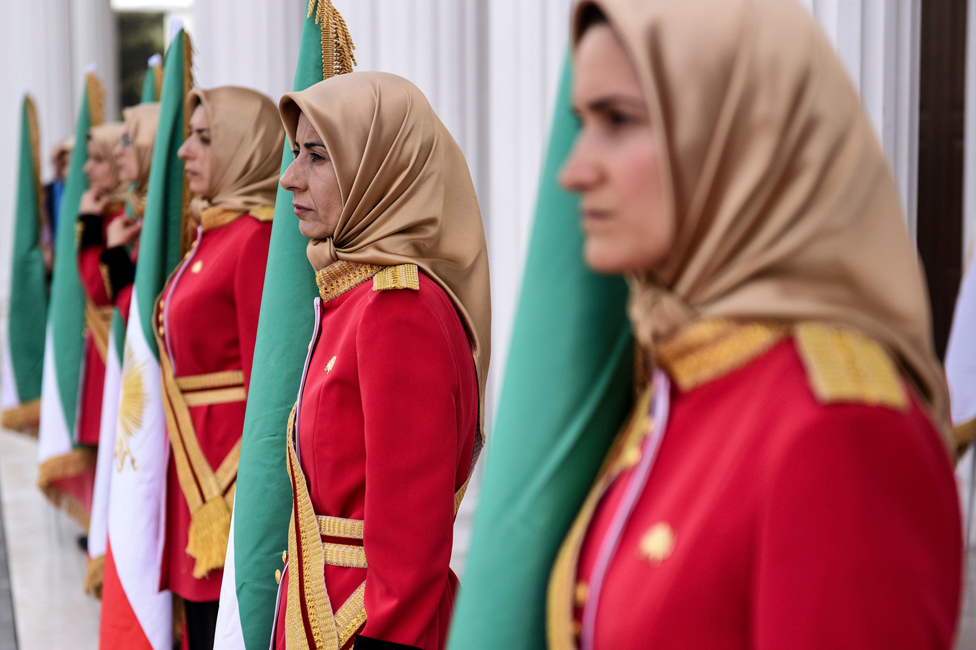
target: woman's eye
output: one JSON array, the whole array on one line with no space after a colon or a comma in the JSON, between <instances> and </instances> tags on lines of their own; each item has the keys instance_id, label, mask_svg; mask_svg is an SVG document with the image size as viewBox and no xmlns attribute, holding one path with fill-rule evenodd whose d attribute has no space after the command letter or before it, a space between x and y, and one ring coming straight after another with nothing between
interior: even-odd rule
<instances>
[{"instance_id":1,"label":"woman's eye","mask_svg":"<svg viewBox=\"0 0 976 650\"><path fill-rule=\"evenodd\" d=\"M615 126L623 126L631 124L634 120L629 114L619 111L611 111L607 114L607 118L610 123Z\"/></svg>"},{"instance_id":2,"label":"woman's eye","mask_svg":"<svg viewBox=\"0 0 976 650\"><path fill-rule=\"evenodd\" d=\"M300 154L300 150L298 149L292 149L293 157L297 159L298 158Z\"/></svg>"},{"instance_id":3,"label":"woman's eye","mask_svg":"<svg viewBox=\"0 0 976 650\"><path fill-rule=\"evenodd\" d=\"M312 158L313 162L321 162L326 160L327 159L323 156L319 154L314 153L310 153L310 157Z\"/></svg>"},{"instance_id":4,"label":"woman's eye","mask_svg":"<svg viewBox=\"0 0 976 650\"><path fill-rule=\"evenodd\" d=\"M200 140L203 145L208 145L212 144L210 139L205 137L201 137Z\"/></svg>"}]
</instances>

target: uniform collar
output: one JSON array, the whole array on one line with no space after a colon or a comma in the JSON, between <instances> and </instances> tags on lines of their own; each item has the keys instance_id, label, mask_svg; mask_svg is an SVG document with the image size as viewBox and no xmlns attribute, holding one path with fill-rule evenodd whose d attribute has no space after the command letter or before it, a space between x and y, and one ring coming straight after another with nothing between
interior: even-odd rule
<instances>
[{"instance_id":1,"label":"uniform collar","mask_svg":"<svg viewBox=\"0 0 976 650\"><path fill-rule=\"evenodd\" d=\"M205 232L225 225L233 221L245 213L244 211L229 210L221 207L211 207L200 212L200 222L202 227Z\"/></svg>"},{"instance_id":2,"label":"uniform collar","mask_svg":"<svg viewBox=\"0 0 976 650\"><path fill-rule=\"evenodd\" d=\"M316 272L316 281L321 299L326 303L345 293L373 277L385 267L377 265L361 264L340 260Z\"/></svg>"},{"instance_id":3,"label":"uniform collar","mask_svg":"<svg viewBox=\"0 0 976 650\"><path fill-rule=\"evenodd\" d=\"M740 322L724 319L709 319L696 322L684 328L676 335L659 346L655 354L658 365L667 372L682 391L688 391L721 377L745 365L765 352L788 335L792 329L786 324L771 322Z\"/></svg>"}]
</instances>

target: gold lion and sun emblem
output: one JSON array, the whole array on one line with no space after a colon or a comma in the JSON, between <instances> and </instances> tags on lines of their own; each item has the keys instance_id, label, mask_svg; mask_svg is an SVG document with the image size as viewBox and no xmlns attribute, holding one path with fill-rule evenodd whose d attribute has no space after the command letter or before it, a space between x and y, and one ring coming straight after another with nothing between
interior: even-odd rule
<instances>
[{"instance_id":1,"label":"gold lion and sun emblem","mask_svg":"<svg viewBox=\"0 0 976 650\"><path fill-rule=\"evenodd\" d=\"M128 460L135 472L138 468L136 458L132 455L131 444L133 436L142 429L145 406L147 395L144 378L145 362L138 362L128 342L125 346L121 376L121 393L115 445L115 458L117 469L120 473Z\"/></svg>"}]
</instances>

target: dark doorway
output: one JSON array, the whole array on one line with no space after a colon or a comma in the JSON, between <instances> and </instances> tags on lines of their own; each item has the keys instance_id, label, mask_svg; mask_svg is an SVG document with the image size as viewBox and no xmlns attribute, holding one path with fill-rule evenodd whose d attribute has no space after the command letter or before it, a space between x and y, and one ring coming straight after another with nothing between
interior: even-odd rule
<instances>
[{"instance_id":1,"label":"dark doorway","mask_svg":"<svg viewBox=\"0 0 976 650\"><path fill-rule=\"evenodd\" d=\"M967 9L967 0L926 0L922 3L917 244L925 269L931 300L936 350L941 360L944 355L962 272L964 127L966 80L965 76Z\"/></svg>"},{"instance_id":2,"label":"dark doorway","mask_svg":"<svg viewBox=\"0 0 976 650\"><path fill-rule=\"evenodd\" d=\"M140 102L144 77L148 66L148 59L154 54L163 54L165 44L164 35L164 13L125 12L117 12L116 17L119 42L120 107L132 106Z\"/></svg>"}]
</instances>

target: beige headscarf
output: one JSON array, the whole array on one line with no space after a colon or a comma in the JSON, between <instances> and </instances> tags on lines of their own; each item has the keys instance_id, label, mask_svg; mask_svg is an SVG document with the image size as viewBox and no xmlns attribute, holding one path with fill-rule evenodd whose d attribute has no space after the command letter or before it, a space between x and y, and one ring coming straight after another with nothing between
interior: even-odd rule
<instances>
[{"instance_id":1,"label":"beige headscarf","mask_svg":"<svg viewBox=\"0 0 976 650\"><path fill-rule=\"evenodd\" d=\"M108 160L111 170L113 190L109 193L107 206L112 209L119 205L124 203L127 184L120 182L118 166L113 151L121 139L124 129L124 124L116 122L111 122L92 127L89 131L90 140L95 143L102 155Z\"/></svg>"},{"instance_id":2,"label":"beige headscarf","mask_svg":"<svg viewBox=\"0 0 976 650\"><path fill-rule=\"evenodd\" d=\"M698 318L773 319L789 322L816 320L854 328L879 341L892 352L944 431L948 416L945 380L933 349L927 292L915 250L905 226L897 188L875 134L840 61L811 14L794 0L584 0L575 9L574 40L578 40L581 14L587 4L600 8L630 54L643 87L653 123L660 131L662 180L677 234L673 248L660 267L632 279L631 316L641 342L651 347Z\"/></svg>"},{"instance_id":3,"label":"beige headscarf","mask_svg":"<svg viewBox=\"0 0 976 650\"><path fill-rule=\"evenodd\" d=\"M188 117L198 105L202 105L208 118L210 133L210 186L206 193L193 199L190 205L190 213L197 217L208 208L217 207L233 211L245 211L274 205L280 171L284 137L279 116L274 103L262 93L242 87L224 86L210 89L194 89L187 95L186 108Z\"/></svg>"},{"instance_id":4,"label":"beige headscarf","mask_svg":"<svg viewBox=\"0 0 976 650\"><path fill-rule=\"evenodd\" d=\"M138 178L130 188L128 194L128 201L134 214L139 217L143 215L154 142L159 118L159 103L143 103L123 110L125 125L129 132L131 141L136 157L138 168Z\"/></svg>"},{"instance_id":5,"label":"beige headscarf","mask_svg":"<svg viewBox=\"0 0 976 650\"><path fill-rule=\"evenodd\" d=\"M310 242L307 254L316 271L337 260L376 265L415 264L447 291L467 328L478 377L482 432L484 393L490 355L490 294L487 250L479 206L466 161L456 142L434 112L423 93L407 79L382 72L358 72L331 77L303 91L285 94L280 101L281 117L290 140L294 142L299 115L305 114L329 151L336 171L343 209L333 238Z\"/></svg>"}]
</instances>

